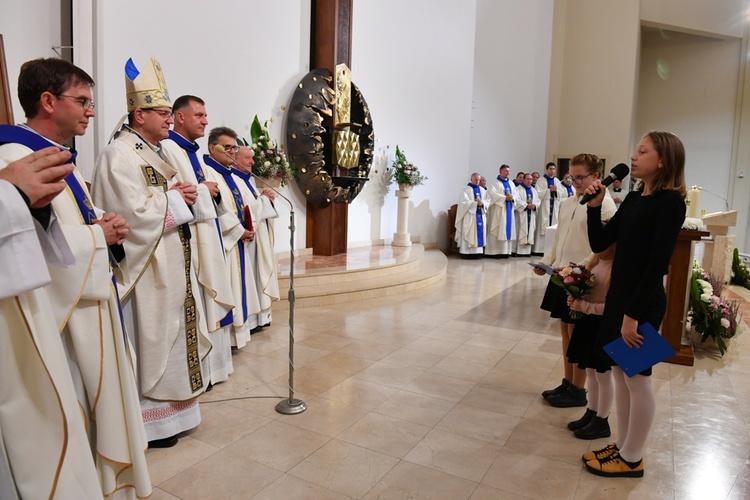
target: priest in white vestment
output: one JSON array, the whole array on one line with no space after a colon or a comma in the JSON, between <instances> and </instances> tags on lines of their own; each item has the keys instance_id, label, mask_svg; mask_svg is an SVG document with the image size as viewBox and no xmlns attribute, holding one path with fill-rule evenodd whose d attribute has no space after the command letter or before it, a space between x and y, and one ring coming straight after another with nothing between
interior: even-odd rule
<instances>
[{"instance_id":1,"label":"priest in white vestment","mask_svg":"<svg viewBox=\"0 0 750 500\"><path fill-rule=\"evenodd\" d=\"M562 180L561 179L562 190L558 192L561 202L570 197L574 197L576 194L575 188L573 186L573 180L571 174L566 174ZM559 222L559 215L558 220Z\"/></svg>"},{"instance_id":2,"label":"priest in white vestment","mask_svg":"<svg viewBox=\"0 0 750 500\"><path fill-rule=\"evenodd\" d=\"M205 135L205 128L208 123L204 100L195 96L183 96L176 99L173 107L174 125L169 137L161 142L164 158L177 168L182 179L198 186L198 196L193 208L196 218L190 225L192 236L190 241L192 262L200 286L210 338L213 347L205 364L207 368L209 388L213 384L226 381L233 370L230 335L233 318L234 299L231 286L229 266L226 260L217 210L220 199L219 190L215 172L204 165L196 140ZM238 224L236 217L222 210L222 216Z\"/></svg>"},{"instance_id":3,"label":"priest in white vestment","mask_svg":"<svg viewBox=\"0 0 750 500\"><path fill-rule=\"evenodd\" d=\"M560 194L563 189L561 181L555 176L556 170L556 165L550 161L546 166L544 175L537 182L536 188L539 194L540 201L537 213L537 219L536 232L532 249L532 254L540 256L544 254L546 231L547 227L556 225L558 220L560 203L563 198Z\"/></svg>"},{"instance_id":4,"label":"priest in white vestment","mask_svg":"<svg viewBox=\"0 0 750 500\"><path fill-rule=\"evenodd\" d=\"M160 141L167 138L172 121L171 106L160 65L153 59L140 72L130 59L126 65L128 125L123 125L98 158L92 184L93 202L106 209L122 214L132 227L124 246L127 258L116 272L117 279L123 290L121 296L127 323L138 352L138 372L142 414L150 447L170 447L177 443L177 435L199 425L201 419L198 398L204 391L208 382L204 380L202 362L211 348L198 284L192 264L189 223L195 218L189 207L197 200L197 186L179 179L177 168L165 161L160 149Z\"/></svg>"},{"instance_id":5,"label":"priest in white vestment","mask_svg":"<svg viewBox=\"0 0 750 500\"><path fill-rule=\"evenodd\" d=\"M455 240L459 247L460 254L465 258L478 258L483 254L487 233L486 214L490 204L490 200L486 190L480 187L479 183L481 175L475 172L471 174L470 182L462 189L459 199L455 224L456 229Z\"/></svg>"},{"instance_id":6,"label":"priest in white vestment","mask_svg":"<svg viewBox=\"0 0 750 500\"><path fill-rule=\"evenodd\" d=\"M250 339L251 333L259 327L259 316L261 309L256 278L255 252L251 246L256 236L255 228L259 222L253 218L252 207L248 205L249 199L243 195L243 181L235 175L230 165L233 161L231 156L239 150L236 140L236 132L227 127L218 127L211 130L208 140L210 155L204 155L204 163L218 174L223 210L232 213L238 225L230 224L223 219L220 220L224 237L224 246L230 268L232 286L235 302L234 319L231 334L231 345L238 348L244 347ZM220 145L223 152L217 151L216 145Z\"/></svg>"},{"instance_id":7,"label":"priest in white vestment","mask_svg":"<svg viewBox=\"0 0 750 500\"><path fill-rule=\"evenodd\" d=\"M537 221L537 213L540 200L536 189L531 186L532 178L532 174L525 174L523 182L516 189L516 200L515 205L516 217L516 221L518 229L518 237L515 243L515 249L514 254L517 256L530 256L535 240L535 236Z\"/></svg>"},{"instance_id":8,"label":"priest in white vestment","mask_svg":"<svg viewBox=\"0 0 750 500\"><path fill-rule=\"evenodd\" d=\"M50 200L66 186L60 179L72 172L72 166L56 167L70 158L70 153L48 148L10 164L0 172L0 272L3 279L0 296L0 387L0 498L51 498L102 499L102 491L65 353L49 299L44 287L51 282L48 266L62 267L73 264L74 260L55 215L49 206ZM32 218L30 207L37 219Z\"/></svg>"},{"instance_id":9,"label":"priest in white vestment","mask_svg":"<svg viewBox=\"0 0 750 500\"><path fill-rule=\"evenodd\" d=\"M64 194L53 199L52 206L75 258L75 264L64 268L50 267L52 282L46 289L68 358L80 405L84 413L104 495L125 498L145 497L151 494L151 484L144 452L146 441L140 410L134 370L134 354L125 337L119 302L111 270L124 256L121 245L128 232L128 223L115 213L106 214L94 206L83 178L77 169L65 179L66 187ZM28 122L20 126L0 126L0 166L51 145L63 149L62 143L85 133L88 123L95 115L91 97L92 79L84 71L70 63L56 58L31 60L22 66L18 84L20 97Z\"/></svg>"},{"instance_id":10,"label":"priest in white vestment","mask_svg":"<svg viewBox=\"0 0 750 500\"><path fill-rule=\"evenodd\" d=\"M251 251L255 257L255 274L261 310L258 316L258 323L260 327L270 326L272 319L272 303L280 299L277 271L277 263L274 248L274 235L273 220L279 216L273 203L276 193L269 187L258 187L251 173L253 162L253 152L248 146L241 146L232 163L234 174L242 180L246 190L244 194L251 208L254 220L258 221L254 228L256 234L254 240L250 243Z\"/></svg>"},{"instance_id":11,"label":"priest in white vestment","mask_svg":"<svg viewBox=\"0 0 750 500\"><path fill-rule=\"evenodd\" d=\"M485 255L500 258L506 258L512 255L514 243L517 238L517 231L514 214L515 198L515 186L509 176L511 168L507 165L502 165L499 170L499 174L490 186L488 193L490 200L490 207L488 211L488 223L489 227Z\"/></svg>"}]
</instances>

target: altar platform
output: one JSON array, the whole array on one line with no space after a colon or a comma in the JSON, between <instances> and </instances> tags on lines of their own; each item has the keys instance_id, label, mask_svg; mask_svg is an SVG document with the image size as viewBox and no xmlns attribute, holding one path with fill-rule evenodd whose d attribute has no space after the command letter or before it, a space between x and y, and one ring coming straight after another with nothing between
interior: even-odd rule
<instances>
[{"instance_id":1,"label":"altar platform","mask_svg":"<svg viewBox=\"0 0 750 500\"><path fill-rule=\"evenodd\" d=\"M446 278L447 257L437 249L426 250L422 244L414 244L410 247L394 247L386 245L349 248L347 253L334 256L301 255L294 258L294 287L297 307L313 307L381 297L408 292L437 283ZM290 258L279 258L280 269L279 280L281 300L274 303L273 310L288 309L288 298L290 266Z\"/></svg>"}]
</instances>

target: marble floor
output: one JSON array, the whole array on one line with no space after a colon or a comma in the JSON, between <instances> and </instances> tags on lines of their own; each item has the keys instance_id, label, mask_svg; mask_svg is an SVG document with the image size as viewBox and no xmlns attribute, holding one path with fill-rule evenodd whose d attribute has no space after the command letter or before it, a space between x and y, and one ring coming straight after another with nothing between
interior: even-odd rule
<instances>
[{"instance_id":1,"label":"marble floor","mask_svg":"<svg viewBox=\"0 0 750 500\"><path fill-rule=\"evenodd\" d=\"M308 409L299 415L281 415L273 408L288 392L288 311L275 312L273 326L253 336L252 342L233 356L235 374L201 398L202 425L183 436L175 448L147 451L155 499L353 499L580 499L589 498L682 499L750 499L750 333L740 337L723 359L715 351L696 352L695 367L660 364L653 373L658 411L644 455L645 475L642 479L606 479L588 474L579 459L586 450L603 447L609 440L583 441L574 438L564 425L581 415L584 409L555 409L544 403L539 391L559 384L562 374L558 325L538 308L546 281L533 275L524 260L462 260L450 257L445 281L412 293L325 307L295 309L295 396L305 402Z\"/></svg>"}]
</instances>

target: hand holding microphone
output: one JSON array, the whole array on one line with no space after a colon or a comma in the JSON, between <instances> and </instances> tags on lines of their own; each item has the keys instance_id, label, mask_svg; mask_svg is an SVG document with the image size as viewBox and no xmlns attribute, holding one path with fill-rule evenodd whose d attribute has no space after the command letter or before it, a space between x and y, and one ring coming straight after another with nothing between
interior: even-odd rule
<instances>
[{"instance_id":1,"label":"hand holding microphone","mask_svg":"<svg viewBox=\"0 0 750 500\"><path fill-rule=\"evenodd\" d=\"M606 187L610 185L616 180L622 180L629 174L630 170L626 164L621 163L612 168L610 175L601 181L597 179L587 188L579 203L582 205L588 204L593 207L600 206L604 197Z\"/></svg>"}]
</instances>

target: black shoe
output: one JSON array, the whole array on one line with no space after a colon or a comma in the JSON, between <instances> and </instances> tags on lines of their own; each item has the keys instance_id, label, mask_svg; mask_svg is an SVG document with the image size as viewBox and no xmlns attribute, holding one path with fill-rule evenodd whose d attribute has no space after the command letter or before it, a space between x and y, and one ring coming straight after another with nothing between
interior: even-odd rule
<instances>
[{"instance_id":1,"label":"black shoe","mask_svg":"<svg viewBox=\"0 0 750 500\"><path fill-rule=\"evenodd\" d=\"M565 391L570 384L570 383L567 379L563 378L561 384L555 388L550 390L546 390L542 392L542 397L546 399L553 395L559 394Z\"/></svg>"},{"instance_id":2,"label":"black shoe","mask_svg":"<svg viewBox=\"0 0 750 500\"><path fill-rule=\"evenodd\" d=\"M271 322L267 322L269 323L259 326L262 328L267 328L271 326Z\"/></svg>"},{"instance_id":3,"label":"black shoe","mask_svg":"<svg viewBox=\"0 0 750 500\"><path fill-rule=\"evenodd\" d=\"M256 326L256 327L250 330L250 335L253 335L261 331L261 327L260 326Z\"/></svg>"},{"instance_id":4,"label":"black shoe","mask_svg":"<svg viewBox=\"0 0 750 500\"><path fill-rule=\"evenodd\" d=\"M175 446L178 442L178 438L175 436L171 436L171 437L149 441L148 444L148 448L169 448Z\"/></svg>"},{"instance_id":5,"label":"black shoe","mask_svg":"<svg viewBox=\"0 0 750 500\"><path fill-rule=\"evenodd\" d=\"M563 408L572 407L582 407L587 405L588 403L586 396L586 389L576 387L572 383L564 392L548 397L547 400L553 407Z\"/></svg>"},{"instance_id":6,"label":"black shoe","mask_svg":"<svg viewBox=\"0 0 750 500\"><path fill-rule=\"evenodd\" d=\"M210 382L209 382L204 392L210 392L212 389L213 388L213 384Z\"/></svg>"},{"instance_id":7,"label":"black shoe","mask_svg":"<svg viewBox=\"0 0 750 500\"><path fill-rule=\"evenodd\" d=\"M587 440L609 437L611 436L611 432L607 417L603 418L596 416L594 416L590 422L584 427L575 430L574 435L577 438Z\"/></svg>"},{"instance_id":8,"label":"black shoe","mask_svg":"<svg viewBox=\"0 0 750 500\"><path fill-rule=\"evenodd\" d=\"M586 426L591 422L592 418L596 416L596 411L587 408L583 416L577 420L569 422L566 427L571 431L575 431L582 428Z\"/></svg>"}]
</instances>

